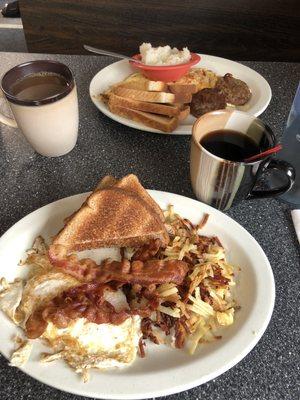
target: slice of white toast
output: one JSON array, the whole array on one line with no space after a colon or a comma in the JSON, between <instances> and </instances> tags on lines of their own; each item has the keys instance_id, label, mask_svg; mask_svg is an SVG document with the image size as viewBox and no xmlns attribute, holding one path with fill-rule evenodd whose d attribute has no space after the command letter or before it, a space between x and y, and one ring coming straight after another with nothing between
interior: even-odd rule
<instances>
[{"instance_id":1,"label":"slice of white toast","mask_svg":"<svg viewBox=\"0 0 300 400\"><path fill-rule=\"evenodd\" d=\"M133 100L150 102L155 103L171 103L171 104L175 102L175 96L173 93L163 92L153 92L141 90L131 89L118 86L112 89L113 93L118 96L131 99Z\"/></svg>"},{"instance_id":2,"label":"slice of white toast","mask_svg":"<svg viewBox=\"0 0 300 400\"><path fill-rule=\"evenodd\" d=\"M129 119L143 124L152 128L157 129L164 132L171 132L176 129L178 125L178 121L179 121L177 117L169 117L151 113L132 109L115 105L113 104L109 104L110 111L113 113Z\"/></svg>"},{"instance_id":3,"label":"slice of white toast","mask_svg":"<svg viewBox=\"0 0 300 400\"><path fill-rule=\"evenodd\" d=\"M108 103L110 107L113 106L118 106L137 110L157 114L169 116L169 117L178 116L181 111L180 107L176 105L170 105L158 103L154 103L136 100L131 99L118 96L112 93L109 97Z\"/></svg>"},{"instance_id":4,"label":"slice of white toast","mask_svg":"<svg viewBox=\"0 0 300 400\"><path fill-rule=\"evenodd\" d=\"M154 81L150 80L140 73L136 73L131 75L119 84L120 87L123 87L133 89L149 91L156 91L158 92L167 90L167 84L161 81Z\"/></svg>"}]
</instances>

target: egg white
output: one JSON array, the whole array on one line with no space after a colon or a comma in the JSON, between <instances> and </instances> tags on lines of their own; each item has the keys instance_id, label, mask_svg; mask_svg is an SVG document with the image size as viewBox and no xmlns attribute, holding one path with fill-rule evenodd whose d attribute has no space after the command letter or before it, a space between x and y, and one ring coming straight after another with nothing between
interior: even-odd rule
<instances>
[{"instance_id":1,"label":"egg white","mask_svg":"<svg viewBox=\"0 0 300 400\"><path fill-rule=\"evenodd\" d=\"M59 328L49 321L47 327L41 338L55 351L42 361L46 362L61 358L67 362L76 372L83 373L91 368L97 368L103 370L128 366L135 360L137 352L139 340L141 336L141 319L138 315L126 319L123 323L118 325L108 324L98 324L90 322L84 318L79 318L73 321L65 328ZM24 286L24 282L18 281L6 285L5 289L0 292L0 310L4 311L15 323L24 326L28 318L37 307L44 305L52 298L70 287L78 285L78 281L72 277L61 272L50 271L43 274L39 274L31 278ZM116 312L130 309L125 295L120 289L116 291L104 291L104 299L112 304ZM14 353L11 361L13 365L21 366L28 360L32 345L28 345L19 347ZM19 318L14 317L17 313Z\"/></svg>"},{"instance_id":2,"label":"egg white","mask_svg":"<svg viewBox=\"0 0 300 400\"><path fill-rule=\"evenodd\" d=\"M58 328L49 321L47 328L42 337L53 347L55 351L59 351L63 354L62 358L72 367L78 372L82 372L83 369L96 368L104 370L111 368L118 368L128 366L135 360L137 352L139 340L141 336L140 321L140 316L128 317L121 325L103 324L96 324L88 321L84 318L79 318L65 328Z\"/></svg>"},{"instance_id":3,"label":"egg white","mask_svg":"<svg viewBox=\"0 0 300 400\"><path fill-rule=\"evenodd\" d=\"M23 292L23 282L17 279L13 282L6 285L3 290L0 291L0 308L14 323L18 324L19 322L16 316L16 311L21 301Z\"/></svg>"}]
</instances>

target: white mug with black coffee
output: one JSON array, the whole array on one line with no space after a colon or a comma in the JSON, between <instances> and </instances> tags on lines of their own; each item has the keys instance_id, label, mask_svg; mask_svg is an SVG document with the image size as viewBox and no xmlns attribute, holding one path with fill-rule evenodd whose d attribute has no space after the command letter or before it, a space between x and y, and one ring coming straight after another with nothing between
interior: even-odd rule
<instances>
[{"instance_id":1,"label":"white mug with black coffee","mask_svg":"<svg viewBox=\"0 0 300 400\"><path fill-rule=\"evenodd\" d=\"M39 153L45 156L52 157L64 155L72 150L76 144L78 132L78 105L76 85L70 69L65 65L56 61L44 60L37 60L24 63L17 66L8 71L3 77L1 83L1 89L9 104L14 118L11 118L0 113L0 122L13 127L19 128L33 148Z\"/></svg>"}]
</instances>

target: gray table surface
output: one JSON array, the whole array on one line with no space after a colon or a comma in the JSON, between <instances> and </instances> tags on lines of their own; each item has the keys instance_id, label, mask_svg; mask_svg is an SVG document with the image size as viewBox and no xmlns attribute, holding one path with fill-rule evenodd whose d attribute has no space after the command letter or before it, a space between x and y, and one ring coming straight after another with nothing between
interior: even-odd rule
<instances>
[{"instance_id":1,"label":"gray table surface","mask_svg":"<svg viewBox=\"0 0 300 400\"><path fill-rule=\"evenodd\" d=\"M109 174L121 176L131 172L137 174L145 187L177 193L194 198L189 179L189 136L165 136L138 131L121 125L107 118L96 109L89 99L88 88L91 79L99 70L114 61L110 58L89 56L39 55L16 53L0 53L0 75L16 64L33 59L54 59L66 63L75 74L79 91L80 127L78 143L74 150L66 156L51 159L40 156L33 151L19 132L0 124L0 222L0 235L26 214L54 200L90 190L102 175ZM265 334L254 349L236 366L221 376L199 387L168 397L173 400L186 399L260 399L300 399L299 352L300 348L299 315L299 294L300 290L299 267L299 248L291 220L289 207L275 199L244 201L227 213L251 233L264 249L272 265L276 283L276 301L273 316ZM282 134L300 76L300 64L284 63L243 62L263 75L271 85L273 98L262 119L272 127L278 136ZM76 400L78 396L58 391L34 380L15 368L9 367L6 360L0 355L0 399L42 399Z\"/></svg>"}]
</instances>

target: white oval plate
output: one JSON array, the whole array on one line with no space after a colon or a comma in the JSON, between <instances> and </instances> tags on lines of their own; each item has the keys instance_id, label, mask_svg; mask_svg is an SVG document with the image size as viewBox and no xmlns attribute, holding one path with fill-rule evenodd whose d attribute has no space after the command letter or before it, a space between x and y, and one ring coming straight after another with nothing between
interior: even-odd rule
<instances>
[{"instance_id":1,"label":"white oval plate","mask_svg":"<svg viewBox=\"0 0 300 400\"><path fill-rule=\"evenodd\" d=\"M245 81L250 88L252 93L250 101L246 105L235 108L244 111L255 116L259 116L267 107L270 102L272 94L271 89L267 81L258 73L252 69L239 63L223 58L207 55L201 55L201 60L195 67L205 68L211 70L217 74L222 76L229 72L235 77ZM124 118L112 113L104 103L97 96L107 90L110 86L123 80L135 71L129 64L127 60L121 60L110 65L104 68L97 73L91 81L89 90L90 96L94 104L103 114L120 123L127 126L144 131L165 134L167 133L146 126L140 123ZM183 135L190 135L193 123L196 119L191 115L186 119L172 132L166 134Z\"/></svg>"},{"instance_id":2,"label":"white oval plate","mask_svg":"<svg viewBox=\"0 0 300 400\"><path fill-rule=\"evenodd\" d=\"M218 236L227 250L229 261L242 268L238 278L236 297L241 309L237 312L234 324L222 331L223 339L201 346L192 357L183 351L155 345L147 345L147 354L145 359L137 358L132 366L121 370L104 372L93 371L89 382L85 383L61 360L43 365L39 361L40 352L50 350L37 341L29 362L21 369L30 376L46 384L71 393L89 397L111 399L139 399L150 398L172 394L203 384L228 370L246 356L257 343L263 334L270 320L274 304L275 290L273 274L267 258L260 246L248 232L231 218L211 207L192 199L165 192L151 191L149 192L162 208L166 208L168 204L173 204L176 211L196 224L205 212L210 214L209 221L203 230L204 234ZM24 258L24 251L31 247L35 237L41 234L46 238L50 238L62 227L63 219L79 207L88 195L84 193L59 200L43 207L26 216L6 232L0 240L0 275L10 280L22 275L24 267L18 266L19 259ZM0 311L0 351L8 359L13 348L12 337L18 332L18 328Z\"/></svg>"}]
</instances>

